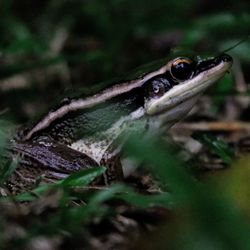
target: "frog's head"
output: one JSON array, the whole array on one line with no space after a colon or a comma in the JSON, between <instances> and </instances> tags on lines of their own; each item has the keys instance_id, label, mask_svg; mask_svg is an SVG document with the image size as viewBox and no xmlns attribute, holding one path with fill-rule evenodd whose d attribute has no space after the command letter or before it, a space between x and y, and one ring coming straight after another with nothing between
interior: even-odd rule
<instances>
[{"instance_id":1,"label":"frog's head","mask_svg":"<svg viewBox=\"0 0 250 250\"><path fill-rule=\"evenodd\" d=\"M187 114L200 96L206 89L225 75L231 67L232 63L232 59L229 55L223 54L213 58L202 60L200 59L196 61L185 57L179 57L169 61L166 66L164 73L156 76L146 82L145 103L145 113L150 116L159 116L161 117L160 121L162 122L171 124L179 120ZM159 122L159 118L153 119L154 120Z\"/></svg>"}]
</instances>

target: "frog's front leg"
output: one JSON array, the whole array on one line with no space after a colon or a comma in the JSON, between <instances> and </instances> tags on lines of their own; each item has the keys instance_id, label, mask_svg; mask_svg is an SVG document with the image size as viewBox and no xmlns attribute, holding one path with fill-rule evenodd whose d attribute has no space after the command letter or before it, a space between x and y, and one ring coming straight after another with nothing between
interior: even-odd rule
<instances>
[{"instance_id":1,"label":"frog's front leg","mask_svg":"<svg viewBox=\"0 0 250 250\"><path fill-rule=\"evenodd\" d=\"M122 181L124 180L123 167L122 169L121 158L121 154L120 149L116 149L112 150L113 148L112 144L105 152L100 162L101 167L102 165L106 167L106 170L103 177L104 177L104 183L107 185L118 181Z\"/></svg>"}]
</instances>

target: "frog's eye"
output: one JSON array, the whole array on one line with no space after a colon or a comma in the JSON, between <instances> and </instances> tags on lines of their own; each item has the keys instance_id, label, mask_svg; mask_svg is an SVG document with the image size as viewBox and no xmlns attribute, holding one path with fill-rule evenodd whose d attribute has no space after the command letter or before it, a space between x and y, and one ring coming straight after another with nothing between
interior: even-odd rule
<instances>
[{"instance_id":1,"label":"frog's eye","mask_svg":"<svg viewBox=\"0 0 250 250\"><path fill-rule=\"evenodd\" d=\"M186 80L190 78L194 70L194 63L191 59L187 58L185 58L179 57L181 58L176 58L173 62L171 66L170 73L173 78L181 81Z\"/></svg>"}]
</instances>

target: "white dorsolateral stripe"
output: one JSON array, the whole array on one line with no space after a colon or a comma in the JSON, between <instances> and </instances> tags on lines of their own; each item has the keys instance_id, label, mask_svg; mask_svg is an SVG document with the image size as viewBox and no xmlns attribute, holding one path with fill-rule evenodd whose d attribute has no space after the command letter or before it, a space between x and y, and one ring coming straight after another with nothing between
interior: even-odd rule
<instances>
[{"instance_id":1,"label":"white dorsolateral stripe","mask_svg":"<svg viewBox=\"0 0 250 250\"><path fill-rule=\"evenodd\" d=\"M87 98L74 101L73 102L63 106L56 110L51 112L47 115L32 128L27 134L24 138L25 141L31 138L33 134L40 130L47 128L51 123L57 119L62 117L69 112L92 107L98 104L110 99L123 93L126 93L134 88L142 86L144 82L148 81L148 80L157 75L165 73L169 65L166 64L158 70L150 73L145 76L141 79L132 81L128 83L123 83L109 88L105 90L99 94L94 95Z\"/></svg>"}]
</instances>

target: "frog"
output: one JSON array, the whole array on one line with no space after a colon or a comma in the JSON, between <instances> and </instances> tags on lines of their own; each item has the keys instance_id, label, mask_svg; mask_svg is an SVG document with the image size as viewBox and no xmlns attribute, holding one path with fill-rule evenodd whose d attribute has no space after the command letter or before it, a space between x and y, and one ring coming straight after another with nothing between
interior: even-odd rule
<instances>
[{"instance_id":1,"label":"frog","mask_svg":"<svg viewBox=\"0 0 250 250\"><path fill-rule=\"evenodd\" d=\"M121 77L107 83L97 85L101 87L93 92L88 93L79 90L73 95L65 96L60 102L34 122L18 130L11 143L12 155L20 157L20 163L8 182L9 189L13 189L17 184L23 188L34 186L38 181L51 182L65 178L70 174L79 170L102 166L106 166L106 171L97 183L102 182L106 184L122 180L129 175L126 171L127 167L123 158L123 146L126 141L128 131L144 136L148 134L154 135L160 135L164 133L172 126L186 116L206 89L221 79L231 68L233 61L232 57L225 53L206 58L181 55L164 58L141 66Z\"/></svg>"}]
</instances>

